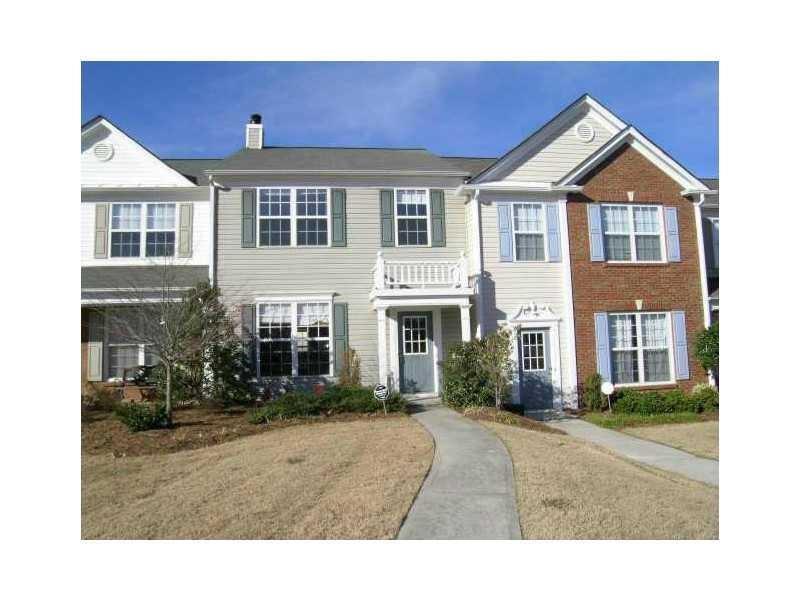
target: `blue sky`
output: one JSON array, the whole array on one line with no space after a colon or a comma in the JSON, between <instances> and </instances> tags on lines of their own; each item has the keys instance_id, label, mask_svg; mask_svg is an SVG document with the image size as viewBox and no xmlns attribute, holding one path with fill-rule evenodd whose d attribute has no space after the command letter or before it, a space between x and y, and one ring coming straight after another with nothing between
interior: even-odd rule
<instances>
[{"instance_id":1,"label":"blue sky","mask_svg":"<svg viewBox=\"0 0 800 600\"><path fill-rule=\"evenodd\" d=\"M505 153L584 92L590 93L625 121L634 125L698 176L715 176L718 172L718 64L713 62L639 63L631 62L491 63L398 63L86 62L82 64L82 123L99 113L105 115L161 157L223 157L243 147L244 125L252 112L263 114L266 145L425 147L440 155L493 157Z\"/></svg>"}]
</instances>

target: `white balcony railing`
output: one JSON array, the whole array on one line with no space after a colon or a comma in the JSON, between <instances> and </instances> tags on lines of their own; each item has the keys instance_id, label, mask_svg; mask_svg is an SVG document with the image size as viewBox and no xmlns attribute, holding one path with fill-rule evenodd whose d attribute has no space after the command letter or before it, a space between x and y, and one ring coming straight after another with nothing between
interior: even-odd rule
<instances>
[{"instance_id":1,"label":"white balcony railing","mask_svg":"<svg viewBox=\"0 0 800 600\"><path fill-rule=\"evenodd\" d=\"M382 252L378 252L376 264L373 270L375 290L397 289L446 288L466 288L468 284L467 261L463 251L457 261L416 261L388 260L384 259Z\"/></svg>"}]
</instances>

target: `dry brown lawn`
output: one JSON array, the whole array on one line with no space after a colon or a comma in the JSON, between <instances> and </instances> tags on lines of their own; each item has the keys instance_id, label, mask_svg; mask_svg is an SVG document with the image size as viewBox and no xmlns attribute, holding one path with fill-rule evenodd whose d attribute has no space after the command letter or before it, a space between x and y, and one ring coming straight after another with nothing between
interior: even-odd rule
<instances>
[{"instance_id":1,"label":"dry brown lawn","mask_svg":"<svg viewBox=\"0 0 800 600\"><path fill-rule=\"evenodd\" d=\"M382 419L314 424L274 430L205 448L160 455L116 457L111 453L101 455L82 454L82 537L121 539L378 539L394 538L429 468L433 454L433 441L422 427L404 414Z\"/></svg>"},{"instance_id":2,"label":"dry brown lawn","mask_svg":"<svg viewBox=\"0 0 800 600\"><path fill-rule=\"evenodd\" d=\"M699 456L719 460L719 421L706 421L705 422L624 428L622 432L671 446Z\"/></svg>"},{"instance_id":3,"label":"dry brown lawn","mask_svg":"<svg viewBox=\"0 0 800 600\"><path fill-rule=\"evenodd\" d=\"M718 539L718 489L688 479L635 465L599 447L568 436L559 436L488 422L486 426L496 433L506 445L513 460L519 512L523 537L527 539Z\"/></svg>"}]
</instances>

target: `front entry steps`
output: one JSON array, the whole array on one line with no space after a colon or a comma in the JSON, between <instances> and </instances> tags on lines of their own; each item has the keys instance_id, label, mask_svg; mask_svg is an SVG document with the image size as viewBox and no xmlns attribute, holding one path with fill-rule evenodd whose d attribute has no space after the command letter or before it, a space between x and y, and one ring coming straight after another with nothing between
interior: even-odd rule
<instances>
[{"instance_id":1,"label":"front entry steps","mask_svg":"<svg viewBox=\"0 0 800 600\"><path fill-rule=\"evenodd\" d=\"M435 394L427 393L419 393L417 394L403 394L402 396L404 400L410 404L420 406L432 406L441 405L441 397Z\"/></svg>"},{"instance_id":2,"label":"front entry steps","mask_svg":"<svg viewBox=\"0 0 800 600\"><path fill-rule=\"evenodd\" d=\"M561 409L542 409L540 410L526 410L523 416L539 421L545 422L547 421L560 420L569 417Z\"/></svg>"}]
</instances>

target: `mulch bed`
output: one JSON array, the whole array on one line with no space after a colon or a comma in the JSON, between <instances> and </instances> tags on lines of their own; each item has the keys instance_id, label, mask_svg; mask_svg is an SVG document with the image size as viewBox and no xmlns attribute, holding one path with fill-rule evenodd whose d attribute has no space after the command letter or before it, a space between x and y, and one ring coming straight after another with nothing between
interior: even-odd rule
<instances>
[{"instance_id":1,"label":"mulch bed","mask_svg":"<svg viewBox=\"0 0 800 600\"><path fill-rule=\"evenodd\" d=\"M563 435L567 435L563 431L550 427L543 423L527 417L493 407L479 407L477 408L468 408L461 411L464 416L471 419L481 421L488 421L552 434Z\"/></svg>"},{"instance_id":2,"label":"mulch bed","mask_svg":"<svg viewBox=\"0 0 800 600\"><path fill-rule=\"evenodd\" d=\"M247 436L264 433L272 430L299 425L328 422L398 418L398 414L345 414L278 421L272 421L269 425L248 423L249 409L237 408L227 410L206 408L186 408L173 411L173 425L171 429L131 432L111 412L89 411L82 412L81 443L83 452L89 454L112 454L117 457L165 454L211 446L235 440Z\"/></svg>"}]
</instances>

